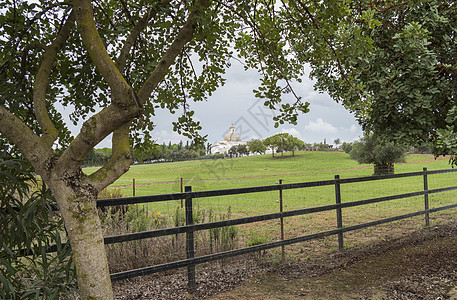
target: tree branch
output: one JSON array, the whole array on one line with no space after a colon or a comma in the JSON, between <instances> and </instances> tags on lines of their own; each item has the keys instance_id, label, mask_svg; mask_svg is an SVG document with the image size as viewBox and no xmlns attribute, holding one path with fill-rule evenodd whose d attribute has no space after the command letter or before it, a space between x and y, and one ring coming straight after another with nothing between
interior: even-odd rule
<instances>
[{"instance_id":1,"label":"tree branch","mask_svg":"<svg viewBox=\"0 0 457 300\"><path fill-rule=\"evenodd\" d=\"M51 147L58 136L58 131L49 116L46 104L46 90L49 84L49 78L54 64L57 58L57 54L60 50L63 44L68 37L71 29L74 25L74 14L71 12L60 32L57 35L54 41L50 45L46 47L42 62L36 76L35 84L33 94L34 113L41 128L42 134L41 138L47 147Z\"/></svg>"},{"instance_id":2,"label":"tree branch","mask_svg":"<svg viewBox=\"0 0 457 300\"><path fill-rule=\"evenodd\" d=\"M99 191L100 191L112 183L128 170L132 162L132 159L130 151L129 138L129 132L130 122L117 129L113 134L112 143L112 155L109 161L101 168L89 176L89 179L94 187Z\"/></svg>"},{"instance_id":3,"label":"tree branch","mask_svg":"<svg viewBox=\"0 0 457 300\"><path fill-rule=\"evenodd\" d=\"M45 170L48 171L51 169L47 166L47 163L53 155L52 148L45 145L38 135L37 135L27 126L23 122L4 107L0 105L0 133L3 135L16 145L30 162L37 172ZM40 172L40 175L44 176L48 175Z\"/></svg>"},{"instance_id":4,"label":"tree branch","mask_svg":"<svg viewBox=\"0 0 457 300\"><path fill-rule=\"evenodd\" d=\"M123 73L125 69L125 65L130 51L140 34L146 27L151 19L157 15L158 9L165 6L169 4L171 0L163 0L160 4L160 6L157 5L151 8L146 15L143 16L134 27L130 34L124 43L123 47L119 56L116 62L116 66L117 66L121 73ZM124 2L122 2L125 10L126 10Z\"/></svg>"},{"instance_id":5,"label":"tree branch","mask_svg":"<svg viewBox=\"0 0 457 300\"><path fill-rule=\"evenodd\" d=\"M128 123L137 116L140 110L135 104L128 107L121 107L115 104L111 104L98 113L87 120L83 125L80 132L70 144L59 159L59 163L63 165L71 165L74 167L79 167L92 149L109 134Z\"/></svg>"},{"instance_id":6,"label":"tree branch","mask_svg":"<svg viewBox=\"0 0 457 300\"><path fill-rule=\"evenodd\" d=\"M156 67L153 71L140 90L138 94L141 103L143 104L147 101L154 90L163 79L165 76L169 68L174 62L176 58L181 52L186 44L192 39L198 16L204 12L202 9L208 7L209 0L201 0L199 3L199 7L193 10L190 14L186 22L179 31L177 36L160 60Z\"/></svg>"},{"instance_id":7,"label":"tree branch","mask_svg":"<svg viewBox=\"0 0 457 300\"><path fill-rule=\"evenodd\" d=\"M88 0L73 0L74 11L79 31L86 49L88 52L97 69L107 82L111 89L113 102L117 103L118 105L125 106L131 105L133 100L127 93L130 89L130 87L110 57L99 34L95 24L93 8L91 2Z\"/></svg>"}]
</instances>

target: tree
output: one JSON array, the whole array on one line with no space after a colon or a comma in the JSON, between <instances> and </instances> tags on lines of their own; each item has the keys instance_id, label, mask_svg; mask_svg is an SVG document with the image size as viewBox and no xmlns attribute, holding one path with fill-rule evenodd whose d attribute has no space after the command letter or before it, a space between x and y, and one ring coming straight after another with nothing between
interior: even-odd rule
<instances>
[{"instance_id":1,"label":"tree","mask_svg":"<svg viewBox=\"0 0 457 300\"><path fill-rule=\"evenodd\" d=\"M278 8L273 2L228 1L175 1L171 0L151 1L126 0L122 1L103 0L99 1L75 0L69 2L39 1L6 1L2 3L0 14L0 132L5 151L17 147L49 187L57 202L67 230L77 272L78 285L82 299L109 299L113 298L102 232L96 206L97 194L127 171L132 162L131 151L146 141L151 141L155 110L159 108L168 109L171 113L182 112L173 123L174 130L200 143L205 139L198 134L202 126L195 120L189 102L204 100L224 83L223 74L233 56L237 56L245 62L246 68L257 69L262 75L261 83L255 93L270 109L279 106L279 113L274 117L275 127L287 121L295 125L299 113L306 113L309 105L293 93L290 82L302 75L303 65L291 52L321 51L322 40L318 37L334 26L330 22L338 18L342 23L350 12L344 1L324 1L328 9L321 8L321 2L304 4L291 1ZM81 167L91 150L112 132L112 154L108 162L91 175L83 174ZM58 105L70 107L73 111L70 116L73 123L83 123L79 133L72 137L58 109ZM289 27L295 24L296 13L308 24L299 26L303 39L308 38L313 45L301 47ZM281 94L291 93L296 96L294 101L281 103ZM318 27L313 25L316 20L327 20ZM201 62L198 68L194 68L194 59ZM303 17L303 12L313 13Z\"/></svg>"},{"instance_id":2,"label":"tree","mask_svg":"<svg viewBox=\"0 0 457 300\"><path fill-rule=\"evenodd\" d=\"M296 137L289 135L287 138L286 142L286 146L285 149L292 152L292 156L294 156L294 152L304 147L304 142Z\"/></svg>"},{"instance_id":3,"label":"tree","mask_svg":"<svg viewBox=\"0 0 457 300\"><path fill-rule=\"evenodd\" d=\"M357 160L357 163L374 164L374 175L393 174L394 172L394 163L405 162L405 150L400 147L373 135L374 134L365 134L360 142L353 142L352 149L349 154L352 159Z\"/></svg>"},{"instance_id":4,"label":"tree","mask_svg":"<svg viewBox=\"0 0 457 300\"><path fill-rule=\"evenodd\" d=\"M351 143L343 142L342 147L343 151L348 154L351 152L353 143Z\"/></svg>"},{"instance_id":5,"label":"tree","mask_svg":"<svg viewBox=\"0 0 457 300\"><path fill-rule=\"evenodd\" d=\"M237 150L240 156L247 155L249 155L249 151L248 150L247 145L241 144L239 146L238 144Z\"/></svg>"},{"instance_id":6,"label":"tree","mask_svg":"<svg viewBox=\"0 0 457 300\"><path fill-rule=\"evenodd\" d=\"M338 138L334 139L334 143L336 146L337 149L340 143L341 144L340 140L341 139Z\"/></svg>"},{"instance_id":7,"label":"tree","mask_svg":"<svg viewBox=\"0 0 457 300\"><path fill-rule=\"evenodd\" d=\"M257 139L250 140L252 141L247 142L247 146L249 150L249 152L253 153L264 154L266 151L266 147L262 141Z\"/></svg>"},{"instance_id":8,"label":"tree","mask_svg":"<svg viewBox=\"0 0 457 300\"><path fill-rule=\"evenodd\" d=\"M107 148L102 148L104 149L92 149L89 153L83 164L84 167L89 166L100 166L105 164L109 159L111 155L111 149Z\"/></svg>"},{"instance_id":9,"label":"tree","mask_svg":"<svg viewBox=\"0 0 457 300\"><path fill-rule=\"evenodd\" d=\"M264 145L272 150L272 156L274 159L274 155L275 151L279 151L279 146L281 142L278 136L276 135L272 136L271 136L263 140Z\"/></svg>"},{"instance_id":10,"label":"tree","mask_svg":"<svg viewBox=\"0 0 457 300\"><path fill-rule=\"evenodd\" d=\"M267 138L263 141L264 145L270 147L272 150L273 158L274 156L274 152L276 149L276 152L281 152L281 156L283 157L284 153L284 151L291 151L293 156L294 156L294 151L298 149L299 148L304 146L304 142L297 138L287 133L280 133L278 134L277 134Z\"/></svg>"},{"instance_id":11,"label":"tree","mask_svg":"<svg viewBox=\"0 0 457 300\"><path fill-rule=\"evenodd\" d=\"M313 69L312 75L317 79L317 87L330 93L332 97L354 112L364 131L374 132L386 139L407 145L426 144L431 143L435 156L450 154L454 155L451 163L456 164L457 144L457 104L455 100L457 89L457 22L455 1L395 1L385 2L359 1L353 15L360 19L371 15L371 22L353 22L346 30L353 33L355 39L362 37L369 39L366 50L356 49L349 43L344 43L344 34L336 35L332 45L335 52L326 60L316 60L313 56L308 57Z\"/></svg>"},{"instance_id":12,"label":"tree","mask_svg":"<svg viewBox=\"0 0 457 300\"><path fill-rule=\"evenodd\" d=\"M234 157L238 157L239 154L238 150L238 146L236 145L234 146L233 146L229 149L227 153L229 154L230 158Z\"/></svg>"}]
</instances>

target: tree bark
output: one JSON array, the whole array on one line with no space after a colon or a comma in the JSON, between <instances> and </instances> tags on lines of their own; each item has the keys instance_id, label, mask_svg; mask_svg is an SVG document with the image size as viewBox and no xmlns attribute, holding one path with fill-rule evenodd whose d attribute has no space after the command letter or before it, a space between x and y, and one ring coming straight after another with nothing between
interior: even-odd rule
<instances>
[{"instance_id":1,"label":"tree bark","mask_svg":"<svg viewBox=\"0 0 457 300\"><path fill-rule=\"evenodd\" d=\"M70 186L69 182L64 182L54 178L47 181L58 203L66 228L72 249L73 258L77 272L78 288L80 292L81 299L113 299L113 295L107 258L105 249L102 229L100 220L96 206L96 201L97 191L89 185L82 183L80 179L74 179Z\"/></svg>"}]
</instances>

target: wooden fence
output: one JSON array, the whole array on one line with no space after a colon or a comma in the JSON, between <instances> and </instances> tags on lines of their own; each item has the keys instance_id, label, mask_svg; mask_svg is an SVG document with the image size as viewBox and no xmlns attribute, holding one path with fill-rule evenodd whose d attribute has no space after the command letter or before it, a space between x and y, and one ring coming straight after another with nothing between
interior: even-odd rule
<instances>
[{"instance_id":1,"label":"wooden fence","mask_svg":"<svg viewBox=\"0 0 457 300\"><path fill-rule=\"evenodd\" d=\"M390 175L372 176L342 179L337 175L331 180L241 188L192 192L191 186L186 186L183 193L99 200L97 202L98 207L167 201L185 199L186 226L177 227L105 237L105 244L110 244L156 237L186 233L186 247L187 259L111 274L112 281L119 280L180 268L187 267L188 271L188 289L190 293L196 290L195 271L195 265L254 252L293 244L334 235L338 235L338 246L340 250L344 249L343 233L425 214L425 225L429 227L429 214L457 207L457 201L453 204L429 209L429 195L449 191L457 190L457 186L452 186L434 189L428 189L428 175L457 172L457 169L429 171L424 167L423 171ZM281 240L239 249L211 254L194 258L194 232L198 231L269 220L280 219L282 224L284 218L321 212L335 210L337 218L337 223L335 229L288 239L284 239L282 234ZM331 185L335 186L335 204L288 211L282 211L282 204L280 212L214 222L197 224L193 224L192 203L193 199L200 198L274 191L279 191L297 189ZM342 203L340 186L346 184L418 176L423 176L423 188L419 191L362 200ZM343 226L343 218L342 209L359 206L393 200L423 196L423 210L351 226Z\"/></svg>"}]
</instances>

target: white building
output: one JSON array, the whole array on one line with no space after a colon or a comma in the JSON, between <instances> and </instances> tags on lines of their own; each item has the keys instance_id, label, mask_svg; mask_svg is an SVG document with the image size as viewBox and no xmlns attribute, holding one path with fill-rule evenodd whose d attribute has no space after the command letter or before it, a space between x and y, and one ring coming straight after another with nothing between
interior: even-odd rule
<instances>
[{"instance_id":1,"label":"white building","mask_svg":"<svg viewBox=\"0 0 457 300\"><path fill-rule=\"evenodd\" d=\"M234 146L242 145L246 145L248 143L245 141L241 141L241 137L236 133L235 132L235 126L232 125L228 134L224 137L224 141L221 141L211 147L211 154L228 154L229 149Z\"/></svg>"}]
</instances>

